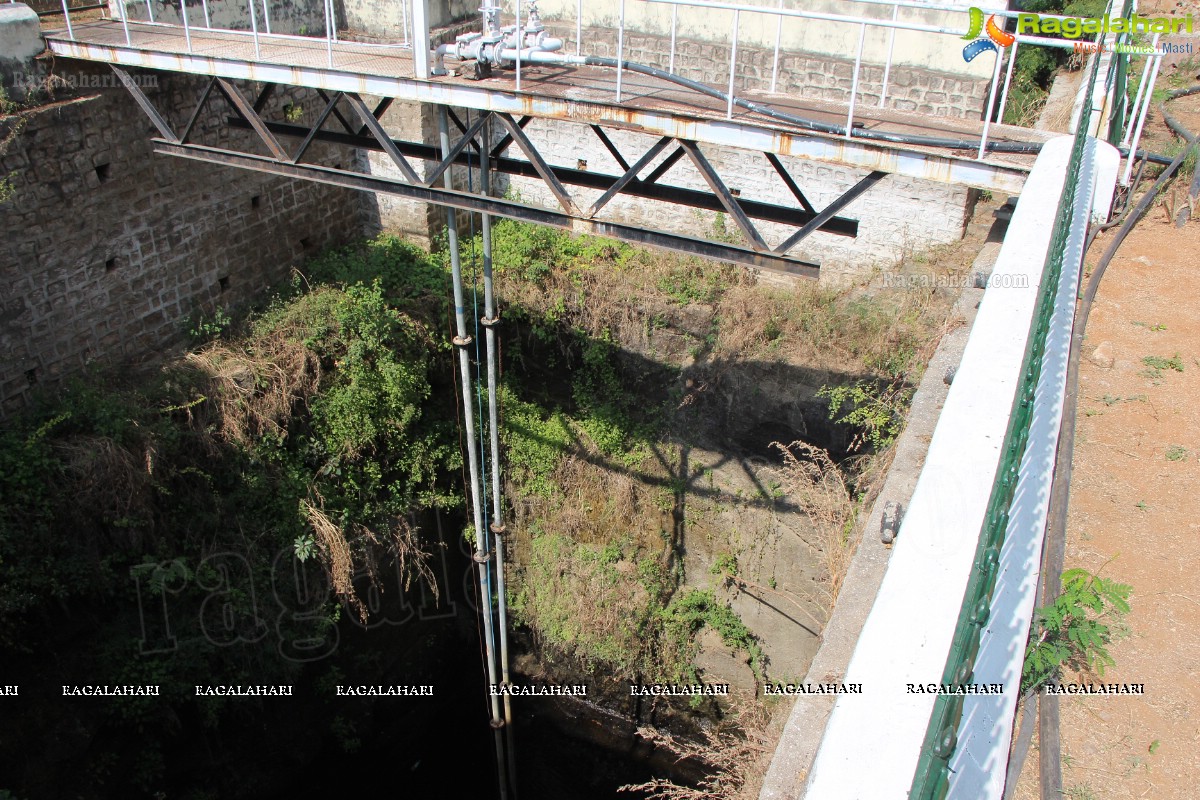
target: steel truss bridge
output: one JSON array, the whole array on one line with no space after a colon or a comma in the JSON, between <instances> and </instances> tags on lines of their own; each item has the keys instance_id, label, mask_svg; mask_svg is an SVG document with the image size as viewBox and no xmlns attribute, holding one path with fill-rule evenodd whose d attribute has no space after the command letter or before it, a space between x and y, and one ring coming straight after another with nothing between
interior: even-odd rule
<instances>
[{"instance_id":1,"label":"steel truss bridge","mask_svg":"<svg viewBox=\"0 0 1200 800\"><path fill-rule=\"evenodd\" d=\"M1052 135L993 123L1004 114L1016 46L1071 44L1016 35L1004 81L998 52L981 121L934 119L860 104L856 93L868 25L961 38L967 9L901 0L858 0L892 15L858 17L698 0L647 0L733 12L729 87L696 92L666 75L634 71L622 54L626 0L621 0L616 69L579 63L537 66L534 48L515 47L515 71L477 72L477 80L433 74L426 0L406 3L405 44L383 46L339 40L327 0L321 36L274 35L249 0L250 31L213 29L204 2L204 27L190 25L186 2L180 2L181 25L155 22L149 1L145 19L132 19L127 0L115 0L115 18L73 22L64 2L65 29L44 34L50 50L59 57L107 63L155 127L155 153L408 198L447 207L465 424L475 429L456 212L482 214L492 507L485 510L476 437L466 437L481 598L498 597L499 615L484 613L488 678L492 684L509 682L495 374L497 322L490 272L490 219L499 216L707 257L794 276L817 277L819 267L792 254L798 243L817 231L853 238L860 223L843 212L866 191L885 191L887 174L1019 194L1029 179L1036 190L1019 207L996 270L1032 278L1031 289L987 292L886 575L844 679L969 684L977 672L1012 689L987 708L973 701L905 697L903 693L838 698L804 788L763 797L999 798L994 755L1007 752L1020 667L1011 654L1022 652L1032 610L1031 574L1036 575L1063 393L1064 365L1088 219L1107 214L1118 152L1089 133L1135 149L1161 59L1149 58L1131 112L1124 105L1124 61L1096 56L1075 114L1076 136L1051 142L1035 164L1035 154ZM853 25L860 32L849 103L829 103L752 90L735 91L738 19L745 12ZM728 213L747 244L735 245L614 220L607 214L618 195ZM611 175L550 162L524 131L535 118L586 125L622 170ZM705 153L715 146L761 154L795 204L784 205L741 199ZM140 87L135 69L202 76L195 108L186 120L168 120ZM781 160L790 156L863 169L866 176L819 209ZM439 144L395 139L386 132L383 116L396 101L433 105L439 112ZM196 124L215 94L228 102L228 127L252 131L253 152L195 142ZM364 174L311 161L313 143L385 153L398 177ZM277 87L308 89L323 108L311 125L269 116L269 101ZM491 194L491 173L540 179L558 205L549 209ZM509 795L504 769L512 755L509 700L490 699L503 796ZM684 158L699 172L708 191L669 185L665 174ZM901 9L941 10L964 18L961 27L900 20ZM642 153L623 152L614 142L613 131L645 133L651 143ZM949 518L919 491L943 485L956 497ZM477 192L454 187L452 167L480 167ZM1002 610L1010 624L997 632L987 625ZM577 198L580 189L601 193L589 204ZM517 31L526 22L517 0ZM948 535L961 544L946 552Z\"/></svg>"}]
</instances>

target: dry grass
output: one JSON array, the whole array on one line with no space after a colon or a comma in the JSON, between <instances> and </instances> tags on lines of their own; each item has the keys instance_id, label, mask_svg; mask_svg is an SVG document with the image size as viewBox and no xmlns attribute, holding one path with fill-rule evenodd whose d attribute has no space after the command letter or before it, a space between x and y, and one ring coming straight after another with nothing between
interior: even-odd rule
<instances>
[{"instance_id":1,"label":"dry grass","mask_svg":"<svg viewBox=\"0 0 1200 800\"><path fill-rule=\"evenodd\" d=\"M199 351L187 354L186 360L206 376L213 386L210 398L217 408L218 434L226 440L247 447L267 433L286 436L289 419L317 392L321 377L320 359L303 342L303 337L286 328L272 332L269 336L257 337L253 350L241 349L218 341Z\"/></svg>"},{"instance_id":2,"label":"dry grass","mask_svg":"<svg viewBox=\"0 0 1200 800\"><path fill-rule=\"evenodd\" d=\"M784 460L783 466L772 471L790 500L799 506L817 525L825 537L822 553L829 578L829 607L833 605L846 574L853 552L848 534L855 515L855 505L843 472L824 449L802 441L797 441L787 445L776 442L772 445L779 450Z\"/></svg>"},{"instance_id":3,"label":"dry grass","mask_svg":"<svg viewBox=\"0 0 1200 800\"><path fill-rule=\"evenodd\" d=\"M323 564L332 581L335 594L358 614L360 621L366 623L369 611L354 587L354 579L359 570L364 570L372 585L382 592L384 586L378 579L379 562L378 553L383 549L396 557L401 574L405 576L404 591L408 591L414 576L430 589L436 603L440 597L437 583L428 562L432 554L422 548L418 530L405 519L396 519L383 538L367 526L354 525L349 535L326 515L320 496L316 496L314 501L307 499L302 502L304 513L314 533Z\"/></svg>"},{"instance_id":4,"label":"dry grass","mask_svg":"<svg viewBox=\"0 0 1200 800\"><path fill-rule=\"evenodd\" d=\"M643 739L674 754L677 762L690 761L702 767L707 774L695 787L682 786L668 779L658 778L641 784L622 786L620 792L644 792L649 800L751 800L757 797L752 773L768 744L765 732L769 716L762 706L750 699L740 699L733 702L727 716L712 727L703 731L701 741L689 741L647 726L640 727L637 734Z\"/></svg>"}]
</instances>

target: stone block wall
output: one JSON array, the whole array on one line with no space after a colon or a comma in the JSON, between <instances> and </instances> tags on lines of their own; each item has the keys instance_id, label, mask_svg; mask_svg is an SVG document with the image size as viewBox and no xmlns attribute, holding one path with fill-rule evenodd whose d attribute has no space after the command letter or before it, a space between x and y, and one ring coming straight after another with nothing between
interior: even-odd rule
<instances>
[{"instance_id":1,"label":"stone block wall","mask_svg":"<svg viewBox=\"0 0 1200 800\"><path fill-rule=\"evenodd\" d=\"M0 132L21 119L21 130L0 159L0 175L8 175L15 193L0 208L0 415L21 406L32 389L59 381L94 360L122 362L151 360L183 339L189 316L250 302L322 248L361 236L376 218L370 194L160 155L151 152L152 125L122 87L52 102L0 123ZM183 125L204 84L194 78L157 74L158 86L144 85L145 92L174 125ZM229 111L223 100L210 101L192 140L214 145L248 141L251 133L228 128L223 121ZM358 160L355 152L316 148L311 159L329 164ZM299 96L279 91L272 104L298 102L310 118L318 111L310 100L300 104ZM88 65L71 62L70 69L88 70Z\"/></svg>"},{"instance_id":2,"label":"stone block wall","mask_svg":"<svg viewBox=\"0 0 1200 800\"><path fill-rule=\"evenodd\" d=\"M885 108L956 118L980 119L990 80L893 63L886 86ZM779 93L837 102L848 102L852 90L854 59L813 53L781 51L776 86ZM679 39L675 48L675 74L725 89L728 85L730 48L726 42ZM735 93L748 89L769 90L774 69L774 49L738 46L735 71ZM670 61L670 37L626 30L623 53L626 60L666 69ZM877 108L883 90L884 65L863 62L860 69L857 103ZM617 58L616 32L610 28L583 28L586 54ZM564 52L575 53L575 31L573 22L560 20L546 23L556 35L569 39Z\"/></svg>"}]
</instances>

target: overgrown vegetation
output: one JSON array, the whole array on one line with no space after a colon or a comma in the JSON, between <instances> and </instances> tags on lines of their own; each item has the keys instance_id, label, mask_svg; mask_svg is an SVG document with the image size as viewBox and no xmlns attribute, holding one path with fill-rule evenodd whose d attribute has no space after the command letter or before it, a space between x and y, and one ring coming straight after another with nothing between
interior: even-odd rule
<instances>
[{"instance_id":1,"label":"overgrown vegetation","mask_svg":"<svg viewBox=\"0 0 1200 800\"><path fill-rule=\"evenodd\" d=\"M398 574L402 586L419 577L437 594L426 560L433 545L419 531L424 510L458 503L451 481L459 465L451 410L431 405L431 368L441 353L424 322L389 301L380 283L339 283L296 283L264 310L154 375L122 381L104 374L77 383L4 429L0 442L0 640L13 657L55 661L65 677L82 671L117 683L161 685L168 702L117 703L102 713L80 706L75 727L95 735L147 734L146 743L88 778L92 786L155 788L163 779L165 754L182 716L199 715L205 728L226 730L234 708L227 702L198 703L183 690L201 676L215 684L297 683L306 663L331 652L342 607L366 622L365 585ZM314 274L365 270L353 253L342 253L314 266ZM441 276L440 265L425 263L426 276Z\"/></svg>"},{"instance_id":2,"label":"overgrown vegetation","mask_svg":"<svg viewBox=\"0 0 1200 800\"><path fill-rule=\"evenodd\" d=\"M1064 668L1103 675L1105 668L1115 664L1107 649L1113 635L1113 627L1129 610L1131 587L1080 569L1071 569L1062 573L1062 591L1051 605L1037 609L1025 655L1022 677L1022 692L1030 692L1060 679Z\"/></svg>"},{"instance_id":3,"label":"overgrown vegetation","mask_svg":"<svg viewBox=\"0 0 1200 800\"><path fill-rule=\"evenodd\" d=\"M1056 48L1030 46L1018 48L1003 122L1031 128L1036 121L1048 97L1054 76L1059 69L1070 62L1072 51ZM1020 4L1021 10L1028 13L1053 14L1087 18L1103 16L1107 5L1106 0L1026 0Z\"/></svg>"}]
</instances>

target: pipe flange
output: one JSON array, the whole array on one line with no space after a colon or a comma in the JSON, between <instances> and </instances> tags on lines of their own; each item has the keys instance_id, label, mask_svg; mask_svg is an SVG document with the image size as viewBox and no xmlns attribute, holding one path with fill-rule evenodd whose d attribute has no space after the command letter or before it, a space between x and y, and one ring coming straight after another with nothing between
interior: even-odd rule
<instances>
[{"instance_id":1,"label":"pipe flange","mask_svg":"<svg viewBox=\"0 0 1200 800\"><path fill-rule=\"evenodd\" d=\"M500 730L504 728L506 724L503 719L492 719L489 723L491 728L495 730ZM503 686L507 684L500 684Z\"/></svg>"},{"instance_id":2,"label":"pipe flange","mask_svg":"<svg viewBox=\"0 0 1200 800\"><path fill-rule=\"evenodd\" d=\"M492 533L498 536L503 536L506 532L506 525L493 523L488 526Z\"/></svg>"},{"instance_id":3,"label":"pipe flange","mask_svg":"<svg viewBox=\"0 0 1200 800\"><path fill-rule=\"evenodd\" d=\"M482 554L476 552L472 554L473 561L478 564L485 564L491 561L492 557L492 553L490 551Z\"/></svg>"},{"instance_id":4,"label":"pipe flange","mask_svg":"<svg viewBox=\"0 0 1200 800\"><path fill-rule=\"evenodd\" d=\"M464 337L454 336L451 340L452 344L459 347L466 347L473 343L473 338L470 334Z\"/></svg>"},{"instance_id":5,"label":"pipe flange","mask_svg":"<svg viewBox=\"0 0 1200 800\"><path fill-rule=\"evenodd\" d=\"M480 317L480 324L487 328L491 328L499 324L501 320L498 312L492 317Z\"/></svg>"}]
</instances>

